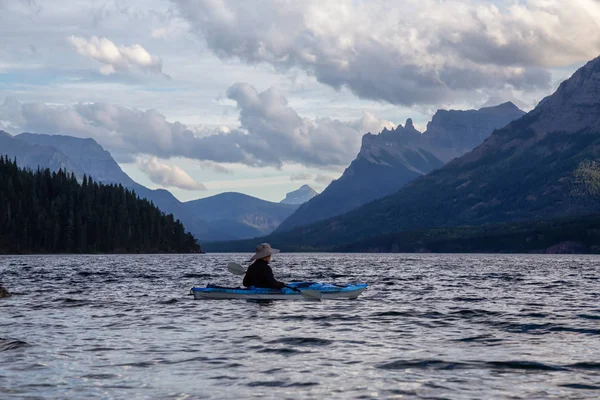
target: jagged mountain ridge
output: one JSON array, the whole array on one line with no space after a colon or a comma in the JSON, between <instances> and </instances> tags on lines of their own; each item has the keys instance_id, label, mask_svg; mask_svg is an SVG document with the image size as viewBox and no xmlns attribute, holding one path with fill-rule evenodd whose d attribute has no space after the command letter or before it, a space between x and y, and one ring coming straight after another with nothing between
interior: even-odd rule
<instances>
[{"instance_id":1,"label":"jagged mountain ridge","mask_svg":"<svg viewBox=\"0 0 600 400\"><path fill-rule=\"evenodd\" d=\"M287 217L296 210L298 206L294 204L286 204L270 202L240 193L229 192L184 203L189 209L216 229L238 239L252 238L269 234Z\"/></svg>"},{"instance_id":2,"label":"jagged mountain ridge","mask_svg":"<svg viewBox=\"0 0 600 400\"><path fill-rule=\"evenodd\" d=\"M410 183L394 194L373 202L340 216L269 238L273 243L295 243L299 245L319 245L348 243L382 234L435 227L470 225L559 217L600 211L600 201L574 193L575 171L587 160L597 160L600 156L600 57L587 64L561 85L555 93L542 101L533 111L495 132L477 148L443 167Z\"/></svg>"},{"instance_id":3,"label":"jagged mountain ridge","mask_svg":"<svg viewBox=\"0 0 600 400\"><path fill-rule=\"evenodd\" d=\"M486 107L478 110L456 111L438 110L428 125L427 131L422 134L415 129L412 119L407 120L405 126L400 125L392 130L385 129L377 135L368 133L363 136L360 153L339 179L331 183L322 193L303 205L277 228L276 232L281 232L339 215L397 191L407 183L440 167L450 160L471 150L497 129L522 116L525 113L512 103L508 102L494 107Z\"/></svg>"}]
</instances>

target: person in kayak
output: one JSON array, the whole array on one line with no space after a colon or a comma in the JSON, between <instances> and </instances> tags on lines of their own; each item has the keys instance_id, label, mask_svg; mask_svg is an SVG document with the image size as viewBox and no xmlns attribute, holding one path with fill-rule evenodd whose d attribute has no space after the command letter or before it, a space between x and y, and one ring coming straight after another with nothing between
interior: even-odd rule
<instances>
[{"instance_id":1,"label":"person in kayak","mask_svg":"<svg viewBox=\"0 0 600 400\"><path fill-rule=\"evenodd\" d=\"M246 287L251 287L279 289L286 287L286 284L275 279L271 268L268 263L269 263L272 255L280 252L280 250L271 248L271 246L267 243L262 243L256 247L256 254L254 254L250 260L255 262L249 266L243 280L243 285Z\"/></svg>"}]
</instances>

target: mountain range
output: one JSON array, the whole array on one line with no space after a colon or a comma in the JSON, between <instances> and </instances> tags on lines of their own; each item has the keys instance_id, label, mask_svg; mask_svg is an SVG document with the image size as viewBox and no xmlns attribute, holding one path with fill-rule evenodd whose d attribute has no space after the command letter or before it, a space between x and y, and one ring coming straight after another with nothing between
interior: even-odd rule
<instances>
[{"instance_id":1,"label":"mountain range","mask_svg":"<svg viewBox=\"0 0 600 400\"><path fill-rule=\"evenodd\" d=\"M180 202L169 191L162 189L153 190L137 183L122 170L111 154L94 140L68 136L25 133L14 136L0 130L0 153L17 159L19 166L35 170L39 167L56 171L60 169L74 173L80 181L85 174L104 184L118 184L135 191L138 196L150 200L165 213L172 214L184 224L185 228L201 241L212 240L234 240L260 236L271 233L284 219L297 209L298 204L283 204L270 202L238 193L226 193L185 203ZM303 196L311 196L314 191L306 184L298 190L290 193L286 196L300 202Z\"/></svg>"},{"instance_id":2,"label":"mountain range","mask_svg":"<svg viewBox=\"0 0 600 400\"><path fill-rule=\"evenodd\" d=\"M20 166L36 169L38 166L56 171L62 169L74 173L80 180L85 174L103 183L120 184L135 191L141 197L150 200L166 213L171 213L183 222L187 230L193 233L200 241L236 240L267 235L280 225L297 210L299 205L302 210L294 219L305 217L308 222L357 207L373 199L397 190L400 186L432 169L443 165L445 159L452 156L463 148L478 137L487 134L483 131L520 111L513 105L509 103L503 105L475 111L438 111L427 131L437 132L433 135L420 134L408 119L405 127L399 126L394 130L385 130L378 135L366 134L363 138L363 145L357 158L342 177L330 185L323 194L319 195L308 185L287 194L285 199L279 204L236 193L227 193L185 203L181 202L165 189L152 190L133 181L119 166L109 152L92 139L85 139L68 136L25 133L14 136L0 130L0 147L3 153L17 158ZM309 206L300 204L312 199ZM458 133L448 134L454 130Z\"/></svg>"},{"instance_id":3,"label":"mountain range","mask_svg":"<svg viewBox=\"0 0 600 400\"><path fill-rule=\"evenodd\" d=\"M497 130L479 146L472 151L436 170L411 182L395 193L337 217L262 238L274 245L292 244L298 248L315 248L341 245L396 232L422 230L435 227L474 226L493 223L562 218L560 217L584 215L600 211L598 190L582 190L579 186L587 184L581 177L581 171L589 170L590 176L600 176L600 168L595 161L600 155L600 57L580 68L571 78L561 84L555 93L542 100L535 109L501 129Z\"/></svg>"},{"instance_id":4,"label":"mountain range","mask_svg":"<svg viewBox=\"0 0 600 400\"><path fill-rule=\"evenodd\" d=\"M493 131L526 114L512 103L508 102L497 106L465 111L449 110L438 110L428 124L426 132L422 134L415 128L411 119L407 120L405 126L400 125L394 130L385 129L377 135L368 133L363 136L359 154L339 179L335 180L321 193L303 205L277 228L276 232L281 232L339 215L379 198L394 193L409 182L436 169L441 167L453 158L460 156L483 142Z\"/></svg>"},{"instance_id":5,"label":"mountain range","mask_svg":"<svg viewBox=\"0 0 600 400\"><path fill-rule=\"evenodd\" d=\"M463 112L437 112L424 134L419 134L410 121L394 130L385 130L378 135L365 134L360 154L339 181L357 176L360 163L412 171L417 177L393 193L379 198L343 214L311 224L284 231L285 223L275 232L259 239L271 242L275 246L293 246L297 249L341 248L346 245L400 232L423 231L436 227L481 226L488 224L552 219L600 212L599 190L588 190L582 171L590 176L600 176L600 166L596 161L600 153L600 58L588 63L560 85L555 93L542 100L534 110L496 130L475 149L457 158L456 154L487 135L484 131L500 121L492 118L478 118L481 111L506 116L522 113L510 103L482 110ZM8 143L14 154L21 154L25 163L43 162L56 167L71 169L77 174L88 173L97 166L110 170L101 178L109 181L122 172L109 154L93 141L85 143L98 151L97 157L78 159L76 152L82 147L68 145L69 140L88 140L63 137L53 138L58 143L50 143L47 135L22 134L14 137L2 132L0 142L4 154ZM207 231L212 227L193 207L177 202L202 225L204 237L209 240L228 240L229 229L216 233ZM249 235L270 230L277 222L247 219L241 211L237 216L255 229L245 231ZM247 250L249 241L228 243L228 250L243 245ZM327 192L329 188L299 209L290 219ZM225 197L205 201L214 205L225 201ZM212 221L224 221L224 214L211 216ZM460 121L464 115L467 121L477 120L470 125ZM171 194L166 191L149 191L155 193ZM345 199L341 198L339 207L343 206Z\"/></svg>"}]
</instances>

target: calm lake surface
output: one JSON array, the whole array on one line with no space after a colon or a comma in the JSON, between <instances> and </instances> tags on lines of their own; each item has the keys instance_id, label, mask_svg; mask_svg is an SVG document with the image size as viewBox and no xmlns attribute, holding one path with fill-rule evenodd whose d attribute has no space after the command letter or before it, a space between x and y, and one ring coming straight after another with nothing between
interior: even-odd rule
<instances>
[{"instance_id":1,"label":"calm lake surface","mask_svg":"<svg viewBox=\"0 0 600 400\"><path fill-rule=\"evenodd\" d=\"M158 398L189 399L286 398L293 399L420 398L483 399L491 398L532 399L598 398L600 394L600 256L415 255L280 254L271 262L277 277L286 280L308 280L338 282L367 281L371 286L358 300L290 301L259 303L237 300L195 300L187 294L192 286L205 286L208 282L238 286L241 278L229 274L225 267L228 261L244 262L250 255L211 254L203 255L59 256L0 256L0 282L16 295L0 301L0 395L1 399L92 398Z\"/></svg>"}]
</instances>

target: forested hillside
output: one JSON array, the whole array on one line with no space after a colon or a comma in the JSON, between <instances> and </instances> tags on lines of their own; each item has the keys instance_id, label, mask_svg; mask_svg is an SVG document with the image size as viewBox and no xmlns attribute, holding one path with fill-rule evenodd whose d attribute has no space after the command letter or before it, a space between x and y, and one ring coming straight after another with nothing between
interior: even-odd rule
<instances>
[{"instance_id":1,"label":"forested hillside","mask_svg":"<svg viewBox=\"0 0 600 400\"><path fill-rule=\"evenodd\" d=\"M171 215L165 215L150 202L138 198L135 193L121 186L100 184L84 175L81 185L73 174L68 174L64 171L52 172L48 169L33 171L20 169L15 162L4 156L0 156L0 253L65 253L180 252L200 252L200 247L191 233L186 233L183 225Z\"/></svg>"}]
</instances>

